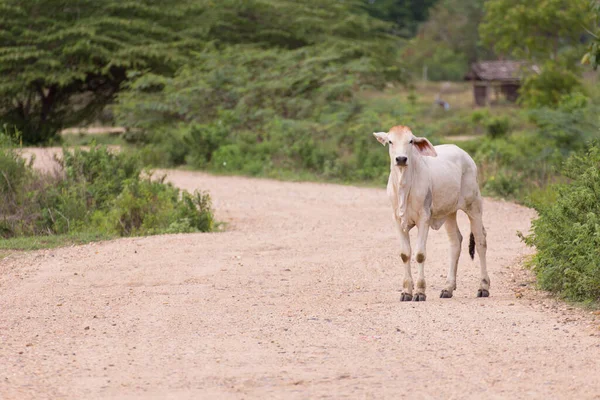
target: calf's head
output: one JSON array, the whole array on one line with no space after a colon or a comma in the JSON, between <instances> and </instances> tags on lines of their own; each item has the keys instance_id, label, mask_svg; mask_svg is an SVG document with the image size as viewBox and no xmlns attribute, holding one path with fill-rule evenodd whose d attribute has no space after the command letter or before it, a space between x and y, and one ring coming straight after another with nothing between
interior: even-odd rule
<instances>
[{"instance_id":1,"label":"calf's head","mask_svg":"<svg viewBox=\"0 0 600 400\"><path fill-rule=\"evenodd\" d=\"M432 144L425 137L415 137L409 128L404 126L396 126L391 128L389 132L377 132L373 133L377 140L384 145L389 145L389 152L392 167L405 168L414 161L414 157L423 156L429 156L436 157L437 154Z\"/></svg>"}]
</instances>

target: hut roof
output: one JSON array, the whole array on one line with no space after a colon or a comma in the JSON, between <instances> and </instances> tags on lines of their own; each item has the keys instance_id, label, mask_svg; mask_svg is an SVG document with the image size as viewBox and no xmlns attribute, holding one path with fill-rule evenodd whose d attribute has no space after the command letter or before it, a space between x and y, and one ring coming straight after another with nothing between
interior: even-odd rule
<instances>
[{"instance_id":1,"label":"hut roof","mask_svg":"<svg viewBox=\"0 0 600 400\"><path fill-rule=\"evenodd\" d=\"M504 82L519 82L521 78L523 68L528 66L528 63L521 61L483 61L479 62L473 63L469 71L465 76L466 80L499 81ZM537 66L532 66L530 67L534 72L539 72Z\"/></svg>"}]
</instances>

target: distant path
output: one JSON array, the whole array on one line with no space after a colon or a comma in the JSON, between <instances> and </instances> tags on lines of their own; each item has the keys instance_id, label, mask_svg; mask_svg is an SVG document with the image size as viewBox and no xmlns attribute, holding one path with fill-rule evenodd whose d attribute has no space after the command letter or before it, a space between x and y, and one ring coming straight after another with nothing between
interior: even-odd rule
<instances>
[{"instance_id":1,"label":"distant path","mask_svg":"<svg viewBox=\"0 0 600 400\"><path fill-rule=\"evenodd\" d=\"M220 220L228 222L228 232L134 238L12 256L0 262L0 399L165 399L378 398L401 399L587 399L600 398L600 321L529 289L530 277L517 265L529 252L516 236L516 230L527 231L533 211L510 203L486 199L484 219L488 233L491 298L476 299L478 268L467 256L465 241L459 269L458 288L453 299L438 299L445 280L448 244L443 230L430 233L426 270L428 299L423 303L400 303L401 272L397 240L384 190L311 183L293 183L232 177L217 177L195 172L169 171L170 180L181 188L210 190ZM469 231L463 214L459 224L464 235Z\"/></svg>"},{"instance_id":2,"label":"distant path","mask_svg":"<svg viewBox=\"0 0 600 400\"><path fill-rule=\"evenodd\" d=\"M112 134L121 134L127 132L126 128L122 127L100 126L96 126L92 127L72 128L64 129L60 134L87 134L91 135Z\"/></svg>"}]
</instances>

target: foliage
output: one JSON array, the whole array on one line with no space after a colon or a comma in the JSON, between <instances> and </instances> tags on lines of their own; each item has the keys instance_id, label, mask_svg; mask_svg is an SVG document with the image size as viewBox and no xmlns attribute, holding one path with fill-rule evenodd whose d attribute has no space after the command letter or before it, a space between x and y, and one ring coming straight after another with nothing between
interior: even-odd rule
<instances>
[{"instance_id":1,"label":"foliage","mask_svg":"<svg viewBox=\"0 0 600 400\"><path fill-rule=\"evenodd\" d=\"M273 15L263 24L230 26L226 36L221 30L211 28L208 35L216 41L196 54L192 62L178 70L173 78L147 74L130 83L127 91L121 94L115 112L119 122L143 133L136 139L150 144L142 150L145 160L163 165L187 164L220 172L238 171L250 174L275 175L288 171L305 171L345 180L356 168L343 168L353 160L342 155L354 152L356 134L364 135L361 124L361 104L356 94L367 90L382 89L389 83L401 81L405 75L397 60L398 40L385 33L389 25L371 17L363 10L354 8L356 1L323 3L317 8L313 0L293 3L281 0L262 2L266 15ZM214 13L225 13L235 20L245 17L245 6L252 3L226 2L215 7ZM285 25L290 31L285 31L277 15L284 7L294 9ZM295 36L294 46L282 46L284 31ZM249 45L247 37L254 37L257 43ZM381 174L378 169L368 174Z\"/></svg>"},{"instance_id":2,"label":"foliage","mask_svg":"<svg viewBox=\"0 0 600 400\"><path fill-rule=\"evenodd\" d=\"M325 2L318 0L301 0L297 1L279 0L224 0L217 2L210 0L195 0L204 10L201 18L197 20L202 28L202 37L204 41L216 43L221 49L231 44L251 44L266 48L276 47L290 50L339 39L352 40L364 40L365 29L376 37L390 30L392 25L380 19L371 17L365 12L363 0L352 0Z\"/></svg>"},{"instance_id":3,"label":"foliage","mask_svg":"<svg viewBox=\"0 0 600 400\"><path fill-rule=\"evenodd\" d=\"M400 79L400 71L394 63L385 60L386 50L393 50L386 42L378 44L374 43L365 48L358 44L319 45L293 50L274 49L266 50L250 46L229 46L222 50L211 48L199 54L192 65L182 68L174 78L167 78L148 74L130 84L130 90L120 96L116 113L119 120L129 126L148 130L157 126L181 122L207 123L212 121L243 124L249 127L257 126L277 116L287 119L318 118L320 112L340 107L352 98L355 90L362 87L382 88L388 79ZM221 117L227 113L228 120L222 121Z\"/></svg>"},{"instance_id":4,"label":"foliage","mask_svg":"<svg viewBox=\"0 0 600 400\"><path fill-rule=\"evenodd\" d=\"M0 164L4 179L0 189L5 200L0 206L0 235L5 238L38 235L71 235L83 233L124 236L182 232L211 231L214 226L209 194L183 192L164 182L164 178L141 177L142 171L138 160L124 154L114 154L104 148L95 147L88 151L63 151L62 173L54 177L38 174L10 148L3 148L0 152Z\"/></svg>"},{"instance_id":5,"label":"foliage","mask_svg":"<svg viewBox=\"0 0 600 400\"><path fill-rule=\"evenodd\" d=\"M174 71L186 58L191 39L195 37L190 20L200 12L191 0L177 0L167 4L154 0L126 1L108 0L104 1L84 0L68 3L57 0L23 1L17 0L4 0L0 5L0 95L0 122L14 126L22 132L25 143L42 143L54 138L60 129L91 120L111 101L129 75L151 70L156 74L168 74Z\"/></svg>"},{"instance_id":6,"label":"foliage","mask_svg":"<svg viewBox=\"0 0 600 400\"><path fill-rule=\"evenodd\" d=\"M404 48L404 55L409 61L409 66L414 78L420 78L422 75L424 79L434 81L459 81L463 79L468 64L467 59L464 53L454 50L444 43L431 40L421 39L414 39L409 45Z\"/></svg>"},{"instance_id":7,"label":"foliage","mask_svg":"<svg viewBox=\"0 0 600 400\"><path fill-rule=\"evenodd\" d=\"M506 135L509 131L510 127L510 123L508 117L492 117L486 121L486 133L493 139L501 137Z\"/></svg>"},{"instance_id":8,"label":"foliage","mask_svg":"<svg viewBox=\"0 0 600 400\"><path fill-rule=\"evenodd\" d=\"M19 223L19 220L27 218L27 213L23 212L18 212L17 206L21 199L26 193L25 189L28 185L32 178L31 164L29 164L21 157L17 153L13 148L13 139L0 132L0 197L2 200L0 203L0 214L5 216L5 221L0 221L0 237L6 236L7 231L9 231L8 224L13 223ZM7 216L13 221L6 221Z\"/></svg>"},{"instance_id":9,"label":"foliage","mask_svg":"<svg viewBox=\"0 0 600 400\"><path fill-rule=\"evenodd\" d=\"M506 136L501 136L495 139L489 136L476 142L466 143L461 146L472 155L478 165L480 181L485 194L511 199L522 200L532 189L545 184L554 176L554 169L562 160L561 154L553 148L552 143L545 139L537 131L531 132L516 132Z\"/></svg>"},{"instance_id":10,"label":"foliage","mask_svg":"<svg viewBox=\"0 0 600 400\"><path fill-rule=\"evenodd\" d=\"M596 70L600 62L600 27L599 23L600 11L600 2L597 0L588 0L591 17L590 18L588 31L593 37L588 46L588 51L584 55L581 61L582 64L589 64Z\"/></svg>"},{"instance_id":11,"label":"foliage","mask_svg":"<svg viewBox=\"0 0 600 400\"><path fill-rule=\"evenodd\" d=\"M463 79L469 64L481 58L485 59L492 56L491 51L480 44L478 30L479 24L483 17L483 8L484 0L439 0L429 11L429 18L420 26L417 34L403 50L403 55L413 76L417 78L425 75L427 80L438 81L444 80L459 81Z\"/></svg>"},{"instance_id":12,"label":"foliage","mask_svg":"<svg viewBox=\"0 0 600 400\"><path fill-rule=\"evenodd\" d=\"M468 62L473 62L479 59L485 59L491 56L491 50L481 45L478 29L484 15L484 5L486 0L440 0L430 11L430 17L420 28L417 40L424 39L432 40L439 44L441 44L455 52L463 55Z\"/></svg>"},{"instance_id":13,"label":"foliage","mask_svg":"<svg viewBox=\"0 0 600 400\"><path fill-rule=\"evenodd\" d=\"M525 238L527 244L536 247L537 251L533 261L540 286L544 289L553 291L569 299L579 301L600 301L600 145L597 141L587 152L572 155L561 172L570 179L571 183L558 185L552 189L556 194L556 200L549 204L538 204L539 218L533 222L532 233Z\"/></svg>"},{"instance_id":14,"label":"foliage","mask_svg":"<svg viewBox=\"0 0 600 400\"><path fill-rule=\"evenodd\" d=\"M529 116L530 120L538 127L540 135L560 152L565 155L572 151L577 151L583 149L587 141L594 137L598 133L597 108L593 105L580 105L574 109L572 106L573 97L566 97L557 109L547 108L541 108L530 111Z\"/></svg>"},{"instance_id":15,"label":"foliage","mask_svg":"<svg viewBox=\"0 0 600 400\"><path fill-rule=\"evenodd\" d=\"M585 32L584 26L589 26L590 14L588 10L589 0L488 0L485 4L485 15L479 30L483 42L492 47L498 54L512 55L518 58L524 58L538 62L551 59L564 65L573 67L578 57L582 37Z\"/></svg>"},{"instance_id":16,"label":"foliage","mask_svg":"<svg viewBox=\"0 0 600 400\"><path fill-rule=\"evenodd\" d=\"M379 19L395 23L395 33L401 36L410 37L414 35L419 23L423 22L427 19L429 8L439 0L364 0L365 4L364 7L371 15Z\"/></svg>"},{"instance_id":17,"label":"foliage","mask_svg":"<svg viewBox=\"0 0 600 400\"><path fill-rule=\"evenodd\" d=\"M532 205L529 197L533 195L538 199L534 203L542 200L545 196L542 191L547 185L562 179L560 171L561 166L571 153L583 150L589 141L599 137L598 100L578 94L569 96L563 97L557 108L547 107L524 111L510 116L501 114L492 115L487 111L477 111L472 114L472 126L484 125L487 133L486 138L460 143L462 147L473 156L479 167L479 181L486 194L517 200ZM498 129L503 133L493 138L491 129Z\"/></svg>"},{"instance_id":18,"label":"foliage","mask_svg":"<svg viewBox=\"0 0 600 400\"><path fill-rule=\"evenodd\" d=\"M576 74L566 69L562 68L555 63L546 63L539 74L530 74L524 81L520 91L519 103L529 108L552 107L558 106L562 99L575 93L582 93L584 90L581 81Z\"/></svg>"}]
</instances>

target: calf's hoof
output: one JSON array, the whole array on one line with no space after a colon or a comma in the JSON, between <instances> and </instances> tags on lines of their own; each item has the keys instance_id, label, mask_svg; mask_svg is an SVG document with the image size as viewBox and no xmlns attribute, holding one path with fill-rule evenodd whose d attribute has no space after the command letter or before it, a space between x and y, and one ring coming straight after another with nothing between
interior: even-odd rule
<instances>
[{"instance_id":1,"label":"calf's hoof","mask_svg":"<svg viewBox=\"0 0 600 400\"><path fill-rule=\"evenodd\" d=\"M477 297L489 297L489 291L485 289L479 289L477 293Z\"/></svg>"},{"instance_id":2,"label":"calf's hoof","mask_svg":"<svg viewBox=\"0 0 600 400\"><path fill-rule=\"evenodd\" d=\"M418 293L414 295L413 301L425 301L426 299L426 295L423 293Z\"/></svg>"},{"instance_id":3,"label":"calf's hoof","mask_svg":"<svg viewBox=\"0 0 600 400\"><path fill-rule=\"evenodd\" d=\"M414 297L410 294L406 293L401 293L400 301L402 302L407 301L411 301L413 298Z\"/></svg>"},{"instance_id":4,"label":"calf's hoof","mask_svg":"<svg viewBox=\"0 0 600 400\"><path fill-rule=\"evenodd\" d=\"M444 289L444 291L443 289L440 295L440 298L452 298L453 295L452 292L449 291Z\"/></svg>"}]
</instances>

